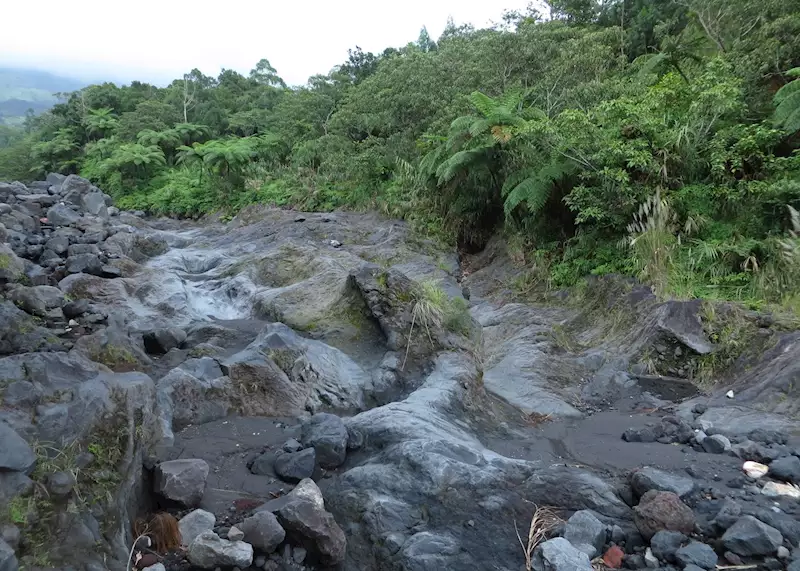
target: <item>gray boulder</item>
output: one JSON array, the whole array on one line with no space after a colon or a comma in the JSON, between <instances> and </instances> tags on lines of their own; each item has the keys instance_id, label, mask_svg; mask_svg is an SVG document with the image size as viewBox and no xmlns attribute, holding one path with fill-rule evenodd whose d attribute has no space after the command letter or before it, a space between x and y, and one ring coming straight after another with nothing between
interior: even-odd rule
<instances>
[{"instance_id":1,"label":"gray boulder","mask_svg":"<svg viewBox=\"0 0 800 571\"><path fill-rule=\"evenodd\" d=\"M676 562L675 555L677 551L688 538L680 532L663 530L656 533L651 539L650 546L653 554L659 559L668 563L672 563Z\"/></svg>"},{"instance_id":2,"label":"gray boulder","mask_svg":"<svg viewBox=\"0 0 800 571\"><path fill-rule=\"evenodd\" d=\"M69 226L76 223L81 217L79 214L66 205L58 204L47 209L47 218L49 222L55 226Z\"/></svg>"},{"instance_id":3,"label":"gray boulder","mask_svg":"<svg viewBox=\"0 0 800 571\"><path fill-rule=\"evenodd\" d=\"M346 549L346 536L330 513L325 510L323 497L317 485L310 479L304 479L287 496L263 506L258 511L272 511L290 539L301 544L314 553L323 565L336 566L344 560Z\"/></svg>"},{"instance_id":4,"label":"gray boulder","mask_svg":"<svg viewBox=\"0 0 800 571\"><path fill-rule=\"evenodd\" d=\"M317 413L305 422L302 428L301 441L305 447L315 447L317 459L321 467L331 469L339 466L345 461L348 441L348 431L342 419L335 415L324 413Z\"/></svg>"},{"instance_id":5,"label":"gray boulder","mask_svg":"<svg viewBox=\"0 0 800 571\"><path fill-rule=\"evenodd\" d=\"M76 175L69 175L61 184L60 194L65 202L77 205L81 205L81 198L88 193L94 188L90 181Z\"/></svg>"},{"instance_id":6,"label":"gray boulder","mask_svg":"<svg viewBox=\"0 0 800 571\"><path fill-rule=\"evenodd\" d=\"M313 475L316 461L316 454L314 448L308 448L298 452L289 452L279 453L276 457L274 463L274 468L275 474L283 480L292 483L298 482Z\"/></svg>"},{"instance_id":7,"label":"gray boulder","mask_svg":"<svg viewBox=\"0 0 800 571\"><path fill-rule=\"evenodd\" d=\"M681 497L685 497L695 490L695 483L691 478L680 476L651 467L644 467L634 472L631 477L631 485L637 496L641 496L651 490L665 491L674 493Z\"/></svg>"},{"instance_id":8,"label":"gray boulder","mask_svg":"<svg viewBox=\"0 0 800 571\"><path fill-rule=\"evenodd\" d=\"M12 302L18 307L29 314L39 317L45 317L47 313L47 308L45 302L38 296L32 287L19 286L8 292L7 297Z\"/></svg>"},{"instance_id":9,"label":"gray boulder","mask_svg":"<svg viewBox=\"0 0 800 571\"><path fill-rule=\"evenodd\" d=\"M800 459L796 456L785 456L775 460L769 464L769 475L774 478L796 484L800 484Z\"/></svg>"},{"instance_id":10,"label":"gray boulder","mask_svg":"<svg viewBox=\"0 0 800 571\"><path fill-rule=\"evenodd\" d=\"M50 173L45 177L45 182L52 186L61 186L66 179L68 177L59 173Z\"/></svg>"},{"instance_id":11,"label":"gray boulder","mask_svg":"<svg viewBox=\"0 0 800 571\"><path fill-rule=\"evenodd\" d=\"M108 218L109 216L104 195L99 192L90 192L82 197L82 202L84 210L89 214L103 218Z\"/></svg>"},{"instance_id":12,"label":"gray boulder","mask_svg":"<svg viewBox=\"0 0 800 571\"><path fill-rule=\"evenodd\" d=\"M586 510L582 510L575 513L570 517L565 526L564 537L574 546L578 549L586 553L591 560L602 551L607 539L607 532L606 525L601 522L591 511Z\"/></svg>"},{"instance_id":13,"label":"gray boulder","mask_svg":"<svg viewBox=\"0 0 800 571\"><path fill-rule=\"evenodd\" d=\"M748 557L758 555L770 555L776 552L783 542L783 536L778 530L749 515L745 515L726 531L722 538L722 542L725 548L741 556Z\"/></svg>"},{"instance_id":14,"label":"gray boulder","mask_svg":"<svg viewBox=\"0 0 800 571\"><path fill-rule=\"evenodd\" d=\"M216 517L211 513L201 509L197 509L182 517L178 523L181 536L182 545L187 546L191 545L195 538L205 532L212 531L216 522Z\"/></svg>"},{"instance_id":15,"label":"gray boulder","mask_svg":"<svg viewBox=\"0 0 800 571\"><path fill-rule=\"evenodd\" d=\"M79 300L72 301L65 304L62 309L66 318L70 319L79 317L89 311L90 307L89 301L85 299L77 299Z\"/></svg>"},{"instance_id":16,"label":"gray boulder","mask_svg":"<svg viewBox=\"0 0 800 571\"><path fill-rule=\"evenodd\" d=\"M686 568L690 565L694 565L702 569L711 570L716 569L718 558L714 550L708 545L695 541L691 541L688 545L677 550L675 554L676 561Z\"/></svg>"},{"instance_id":17,"label":"gray boulder","mask_svg":"<svg viewBox=\"0 0 800 571\"><path fill-rule=\"evenodd\" d=\"M7 470L27 473L32 469L36 461L36 456L32 449L24 439L13 429L5 423L0 420L0 470Z\"/></svg>"},{"instance_id":18,"label":"gray boulder","mask_svg":"<svg viewBox=\"0 0 800 571\"><path fill-rule=\"evenodd\" d=\"M237 567L241 569L247 568L252 564L253 556L253 549L251 545L242 541L232 542L221 538L212 531L205 531L196 537L189 547L188 558L193 565L203 569L215 569L219 567Z\"/></svg>"},{"instance_id":19,"label":"gray boulder","mask_svg":"<svg viewBox=\"0 0 800 571\"><path fill-rule=\"evenodd\" d=\"M90 254L80 254L68 257L66 261L66 269L68 274L85 273L98 276L102 273L102 269L103 265L98 256L94 254Z\"/></svg>"},{"instance_id":20,"label":"gray boulder","mask_svg":"<svg viewBox=\"0 0 800 571\"><path fill-rule=\"evenodd\" d=\"M158 465L155 471L155 491L164 497L187 507L196 507L202 500L205 491L206 483L209 472L209 466L204 460L196 459L183 459L164 462Z\"/></svg>"},{"instance_id":21,"label":"gray boulder","mask_svg":"<svg viewBox=\"0 0 800 571\"><path fill-rule=\"evenodd\" d=\"M0 571L18 571L18 562L13 548L6 543L3 539L0 539Z\"/></svg>"},{"instance_id":22,"label":"gray boulder","mask_svg":"<svg viewBox=\"0 0 800 571\"><path fill-rule=\"evenodd\" d=\"M273 552L285 539L286 533L274 514L268 511L260 511L242 521L238 526L244 534L243 540L262 552L268 554Z\"/></svg>"},{"instance_id":23,"label":"gray boulder","mask_svg":"<svg viewBox=\"0 0 800 571\"><path fill-rule=\"evenodd\" d=\"M563 538L559 537L546 541L537 547L533 554L532 563L534 571L592 571L593 569L588 556L583 552L575 548L570 542Z\"/></svg>"},{"instance_id":24,"label":"gray boulder","mask_svg":"<svg viewBox=\"0 0 800 571\"><path fill-rule=\"evenodd\" d=\"M721 454L730 450L731 450L731 443L729 439L723 435L719 434L715 434L704 438L701 445L706 452L714 454Z\"/></svg>"},{"instance_id":25,"label":"gray boulder","mask_svg":"<svg viewBox=\"0 0 800 571\"><path fill-rule=\"evenodd\" d=\"M143 335L144 346L146 351L150 354L165 354L171 349L178 347L187 340L187 335L184 330L177 328L164 328L148 332Z\"/></svg>"}]
</instances>

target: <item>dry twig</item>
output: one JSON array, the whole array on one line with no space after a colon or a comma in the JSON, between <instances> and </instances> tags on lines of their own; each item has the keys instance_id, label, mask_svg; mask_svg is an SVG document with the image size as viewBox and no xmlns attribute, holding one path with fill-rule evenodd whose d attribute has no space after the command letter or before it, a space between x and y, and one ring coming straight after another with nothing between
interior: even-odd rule
<instances>
[{"instance_id":1,"label":"dry twig","mask_svg":"<svg viewBox=\"0 0 800 571\"><path fill-rule=\"evenodd\" d=\"M553 508L536 506L535 510L532 517L528 534L527 543L524 543L517 528L516 521L514 523L518 539L523 551L525 558L526 571L532 571L532 555L537 546L546 539L548 533L562 521L555 512Z\"/></svg>"}]
</instances>

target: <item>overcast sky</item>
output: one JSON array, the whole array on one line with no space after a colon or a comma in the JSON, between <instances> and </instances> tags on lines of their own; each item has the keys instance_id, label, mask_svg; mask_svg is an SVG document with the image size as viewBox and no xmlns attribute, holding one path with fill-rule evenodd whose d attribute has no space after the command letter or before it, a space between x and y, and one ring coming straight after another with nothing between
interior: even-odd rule
<instances>
[{"instance_id":1,"label":"overcast sky","mask_svg":"<svg viewBox=\"0 0 800 571\"><path fill-rule=\"evenodd\" d=\"M9 0L2 3L3 24L0 28L0 65L29 66L87 80L109 79L116 81L140 80L163 84L196 67L208 75L215 75L224 67L247 73L259 59L266 57L289 84L302 84L314 73L325 73L347 58L347 49L358 45L367 51L379 52L388 46L399 47L417 39L421 27L426 25L433 40L439 37L450 15L459 24L468 22L480 27L499 20L505 9L523 9L530 0L280 0L126 0Z\"/></svg>"}]
</instances>

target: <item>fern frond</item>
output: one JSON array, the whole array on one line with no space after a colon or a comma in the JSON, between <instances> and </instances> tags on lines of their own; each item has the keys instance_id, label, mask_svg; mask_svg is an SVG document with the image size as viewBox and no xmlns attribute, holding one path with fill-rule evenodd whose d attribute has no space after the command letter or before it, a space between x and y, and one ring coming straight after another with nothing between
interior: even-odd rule
<instances>
[{"instance_id":1,"label":"fern frond","mask_svg":"<svg viewBox=\"0 0 800 571\"><path fill-rule=\"evenodd\" d=\"M451 135L464 133L470 131L471 125L478 119L473 115L468 115L459 117L452 121L450 127L450 131Z\"/></svg>"},{"instance_id":2,"label":"fern frond","mask_svg":"<svg viewBox=\"0 0 800 571\"><path fill-rule=\"evenodd\" d=\"M485 117L491 114L498 107L498 103L492 98L479 91L475 91L470 96L470 100L474 107Z\"/></svg>"},{"instance_id":3,"label":"fern frond","mask_svg":"<svg viewBox=\"0 0 800 571\"><path fill-rule=\"evenodd\" d=\"M666 61L668 56L662 52L661 53L642 57L647 57L646 61L640 69L639 73L641 77L642 76L657 72L656 69Z\"/></svg>"},{"instance_id":4,"label":"fern frond","mask_svg":"<svg viewBox=\"0 0 800 571\"><path fill-rule=\"evenodd\" d=\"M548 180L542 180L537 176L526 178L515 187L508 195L504 203L504 209L507 216L521 203L525 202L531 214L534 215L540 211L546 203L550 195L552 188L552 183Z\"/></svg>"},{"instance_id":5,"label":"fern frond","mask_svg":"<svg viewBox=\"0 0 800 571\"><path fill-rule=\"evenodd\" d=\"M477 159L485 151L481 147L480 149L466 150L457 152L441 164L437 169L436 174L440 185L450 181L462 170L466 169L468 165Z\"/></svg>"}]
</instances>

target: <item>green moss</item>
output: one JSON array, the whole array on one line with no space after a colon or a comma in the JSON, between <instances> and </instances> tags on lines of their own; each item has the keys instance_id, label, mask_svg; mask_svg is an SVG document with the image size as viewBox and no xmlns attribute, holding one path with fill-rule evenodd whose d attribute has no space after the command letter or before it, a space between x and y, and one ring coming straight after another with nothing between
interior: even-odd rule
<instances>
[{"instance_id":1,"label":"green moss","mask_svg":"<svg viewBox=\"0 0 800 571\"><path fill-rule=\"evenodd\" d=\"M275 363L287 376L290 375L295 362L300 357L301 353L291 349L285 348L283 349L270 349L265 353L267 357Z\"/></svg>"},{"instance_id":2,"label":"green moss","mask_svg":"<svg viewBox=\"0 0 800 571\"><path fill-rule=\"evenodd\" d=\"M104 345L91 351L90 356L93 361L101 363L114 370L131 370L135 368L138 363L134 355L128 349L109 343Z\"/></svg>"},{"instance_id":3,"label":"green moss","mask_svg":"<svg viewBox=\"0 0 800 571\"><path fill-rule=\"evenodd\" d=\"M381 272L376 276L376 280L379 286L384 289L387 287L388 283L388 274L385 272Z\"/></svg>"},{"instance_id":4,"label":"green moss","mask_svg":"<svg viewBox=\"0 0 800 571\"><path fill-rule=\"evenodd\" d=\"M10 255L6 254L0 254L0 269L9 269L11 265L11 261L12 259Z\"/></svg>"}]
</instances>

